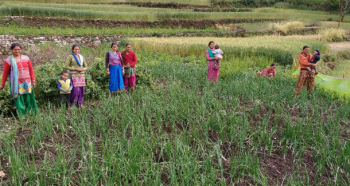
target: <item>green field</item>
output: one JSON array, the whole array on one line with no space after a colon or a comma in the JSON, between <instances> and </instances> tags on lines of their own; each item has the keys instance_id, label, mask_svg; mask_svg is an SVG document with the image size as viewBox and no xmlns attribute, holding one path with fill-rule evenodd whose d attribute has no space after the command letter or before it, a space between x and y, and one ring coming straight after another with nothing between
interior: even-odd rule
<instances>
[{"instance_id":1,"label":"green field","mask_svg":"<svg viewBox=\"0 0 350 186\"><path fill-rule=\"evenodd\" d=\"M110 98L103 96L101 100L87 101L85 109L75 109L67 115L63 112L57 113L57 108L53 106L35 117L29 117L25 123L11 125L19 128L19 136L3 136L0 157L10 165L1 168L12 177L2 182L6 185L10 183L17 185L24 183L46 185L115 185L129 184L134 185L225 185L245 183L267 185L275 184L300 185L306 184L321 185L346 185L349 181L349 141L347 132L350 110L347 104L317 88L311 98L304 91L298 99L294 99L294 89L296 81L284 75L286 69L280 66L277 71L278 76L275 80L257 79L253 69L245 68L230 74L222 75L216 87L206 81L206 66L204 61L193 58L188 63L188 58L158 53L137 51L139 62L154 78L154 88L138 88L134 95L123 94ZM275 159L279 159L277 171L286 176L278 179L271 174L269 164ZM244 58L239 58L235 63L245 63ZM108 45L104 45L101 49L108 50ZM290 172L285 170L286 166L294 171ZM84 48L85 55L89 55ZM102 53L95 57L102 57Z\"/></svg>"},{"instance_id":2,"label":"green field","mask_svg":"<svg viewBox=\"0 0 350 186\"><path fill-rule=\"evenodd\" d=\"M166 34L189 33L202 34L211 33L215 33L222 34L231 33L228 31L215 30L214 28L209 28L201 30L195 29L181 29L159 28L140 28L136 29L131 27L125 28L119 28L121 27L113 28L103 28L91 27L87 29L86 28L78 27L73 28L69 27L65 28L56 28L44 27L40 28L34 27L18 27L14 25L11 25L0 27L0 34L26 35L68 35L82 36L89 35L100 35L104 36L121 35L121 34L130 36L139 35L143 35L156 36L160 34Z\"/></svg>"},{"instance_id":3,"label":"green field","mask_svg":"<svg viewBox=\"0 0 350 186\"><path fill-rule=\"evenodd\" d=\"M7 81L4 91L0 91L0 185L92 185L263 185L350 185L350 97L341 97L317 84L314 92L310 94L304 89L299 96L294 96L297 79L292 78L298 55L304 46L320 49L322 53L318 68L320 72L330 76L350 78L350 54L347 50L333 51L328 41L348 41L350 23L341 23L341 29L335 29L338 15L320 11L271 8L256 8L251 12L196 12L192 9L147 8L128 5L109 5L96 3L127 2L118 0L23 0L19 1L0 1L0 14L1 18L0 35L12 35L21 42L22 37L55 36L124 36L120 42L119 51L124 50L125 43L130 43L138 57L136 90L132 93L110 94L108 88L110 79L106 72L104 56L110 49L110 41L90 48L91 42L81 47L81 53L89 67L86 72L86 81L84 107L70 110L59 106L59 92L57 88L57 81L71 46L59 46L51 42L23 47L23 54L28 55L35 66L36 83L35 94L40 113L35 116L28 116L25 120L17 117ZM9 15L16 16L133 21L157 21L175 18L174 25L150 28L116 27L86 27L82 25L74 27L33 25L21 26L20 22L7 23ZM176 19L202 20L237 19L277 19L264 22L232 24L244 27L248 33L243 37L236 37L236 31L217 30L214 25L206 24L205 29L196 29L176 24ZM224 52L220 67L219 82L215 84L207 80L208 64L205 55L208 43L212 39ZM256 78L256 72L264 69L272 63L276 63L277 78ZM180 0L176 3L210 5L210 0ZM311 33L297 32L312 24L319 30ZM174 2L170 0L137 0L137 2ZM327 65L328 61L336 65L332 71ZM198 37L180 37L188 33ZM345 16L344 21L350 21L350 16ZM0 47L2 55L8 52Z\"/></svg>"},{"instance_id":4,"label":"green field","mask_svg":"<svg viewBox=\"0 0 350 186\"><path fill-rule=\"evenodd\" d=\"M337 20L339 16L319 11L313 11L289 9L262 8L256 9L252 12L194 12L190 9L183 9L179 10L175 9L146 8L142 8L134 6L116 5L93 5L71 4L33 3L24 2L20 4L16 2L6 2L0 6L1 15L33 16L50 17L64 17L75 18L98 19L134 20L146 20L167 19L171 18L182 19L233 19L237 18L258 19L298 19L321 20ZM350 17L346 16L343 21L348 21Z\"/></svg>"},{"instance_id":5,"label":"green field","mask_svg":"<svg viewBox=\"0 0 350 186\"><path fill-rule=\"evenodd\" d=\"M29 2L48 3L62 3L66 4L85 3L104 3L123 2L143 2L162 3L172 3L175 1L171 0L127 0L129 1L123 0L13 0L16 1ZM176 3L190 4L199 5L210 5L210 1L208 0L177 0Z\"/></svg>"}]
</instances>

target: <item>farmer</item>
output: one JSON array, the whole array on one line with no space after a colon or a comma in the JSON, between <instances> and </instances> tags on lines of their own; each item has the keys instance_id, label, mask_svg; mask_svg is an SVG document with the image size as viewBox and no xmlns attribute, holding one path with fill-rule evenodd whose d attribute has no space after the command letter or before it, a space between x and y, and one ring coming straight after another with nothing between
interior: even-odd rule
<instances>
[{"instance_id":1,"label":"farmer","mask_svg":"<svg viewBox=\"0 0 350 186\"><path fill-rule=\"evenodd\" d=\"M276 77L276 72L275 67L276 69L276 64L274 63L272 64L268 67L263 70L264 71L258 72L257 71L257 76L259 77L263 76L267 76L268 78L271 77Z\"/></svg>"},{"instance_id":2,"label":"farmer","mask_svg":"<svg viewBox=\"0 0 350 186\"><path fill-rule=\"evenodd\" d=\"M299 65L301 70L300 73L296 87L295 92L296 95L300 95L299 94L305 84L307 87L308 92L313 91L314 89L315 76L314 73L308 73L306 66L311 66L309 67L313 68L317 66L317 64L310 63L311 61L311 57L312 57L309 53L309 47L304 45L303 50L299 55L298 60L299 58Z\"/></svg>"},{"instance_id":3,"label":"farmer","mask_svg":"<svg viewBox=\"0 0 350 186\"><path fill-rule=\"evenodd\" d=\"M220 69L219 68L215 68L215 61L219 61L221 59L218 57L214 57L213 51L215 50L215 45L214 41L210 41L208 45L209 47L210 48L206 50L206 55L208 62L208 75L207 79L210 81L214 81L216 83L218 82L218 78Z\"/></svg>"},{"instance_id":4,"label":"farmer","mask_svg":"<svg viewBox=\"0 0 350 186\"><path fill-rule=\"evenodd\" d=\"M105 66L108 74L110 78L109 86L109 90L112 95L115 92L123 92L124 90L123 73L124 69L124 65L122 57L118 49L117 43L113 42L111 45L112 51L107 52L105 59Z\"/></svg>"},{"instance_id":5,"label":"farmer","mask_svg":"<svg viewBox=\"0 0 350 186\"><path fill-rule=\"evenodd\" d=\"M5 84L8 76L9 76L10 88L11 95L13 96L17 111L18 116L25 118L27 113L31 114L35 114L39 111L36 102L34 92L34 88L36 87L35 80L35 76L33 68L29 57L25 55L21 55L21 51L22 47L17 43L13 43L10 48L12 52L12 55L8 57L5 61L5 65L4 67L2 79L0 87L0 91L3 90Z\"/></svg>"},{"instance_id":6,"label":"farmer","mask_svg":"<svg viewBox=\"0 0 350 186\"><path fill-rule=\"evenodd\" d=\"M134 53L131 49L132 45L128 43L125 47L125 51L122 52L122 56L124 61L124 66L125 72L123 77L124 81L124 85L127 92L128 92L128 87L130 86L132 92L135 88L136 78L136 70L135 66L137 63L137 58L135 52Z\"/></svg>"},{"instance_id":7,"label":"farmer","mask_svg":"<svg viewBox=\"0 0 350 186\"><path fill-rule=\"evenodd\" d=\"M71 76L71 80L73 83L73 88L71 92L70 101L72 106L75 106L77 103L79 107L82 107L83 102L85 94L85 88L86 84L85 79L85 75L84 73L87 68L87 63L85 59L82 55L78 54L80 53L80 48L78 45L74 44L72 47L72 54L67 57L64 68L70 71Z\"/></svg>"}]
</instances>

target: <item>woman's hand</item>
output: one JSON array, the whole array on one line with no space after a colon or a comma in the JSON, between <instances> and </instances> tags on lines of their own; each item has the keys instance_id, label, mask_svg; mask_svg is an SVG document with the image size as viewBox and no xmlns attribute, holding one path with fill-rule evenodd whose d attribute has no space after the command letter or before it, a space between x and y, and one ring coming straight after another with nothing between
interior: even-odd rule
<instances>
[{"instance_id":1,"label":"woman's hand","mask_svg":"<svg viewBox=\"0 0 350 186\"><path fill-rule=\"evenodd\" d=\"M33 88L37 87L36 86L36 83L34 82L32 82Z\"/></svg>"},{"instance_id":2,"label":"woman's hand","mask_svg":"<svg viewBox=\"0 0 350 186\"><path fill-rule=\"evenodd\" d=\"M221 59L218 57L214 57L214 60L219 61Z\"/></svg>"},{"instance_id":3,"label":"woman's hand","mask_svg":"<svg viewBox=\"0 0 350 186\"><path fill-rule=\"evenodd\" d=\"M76 67L75 71L80 72L81 72L81 69L77 68Z\"/></svg>"},{"instance_id":4,"label":"woman's hand","mask_svg":"<svg viewBox=\"0 0 350 186\"><path fill-rule=\"evenodd\" d=\"M83 68L79 70L81 71L79 72L84 72L86 70Z\"/></svg>"},{"instance_id":5,"label":"woman's hand","mask_svg":"<svg viewBox=\"0 0 350 186\"><path fill-rule=\"evenodd\" d=\"M1 92L4 88L4 86L2 85L0 85L0 90Z\"/></svg>"},{"instance_id":6,"label":"woman's hand","mask_svg":"<svg viewBox=\"0 0 350 186\"><path fill-rule=\"evenodd\" d=\"M110 73L111 72L107 71L107 74L110 75Z\"/></svg>"}]
</instances>

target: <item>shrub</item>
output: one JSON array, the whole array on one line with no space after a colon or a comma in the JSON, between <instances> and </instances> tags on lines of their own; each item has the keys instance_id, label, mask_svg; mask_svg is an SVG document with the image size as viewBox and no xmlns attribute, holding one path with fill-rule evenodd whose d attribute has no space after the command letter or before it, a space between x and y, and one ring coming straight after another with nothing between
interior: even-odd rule
<instances>
[{"instance_id":1,"label":"shrub","mask_svg":"<svg viewBox=\"0 0 350 186\"><path fill-rule=\"evenodd\" d=\"M324 62L334 62L336 58L334 54L326 54L322 56Z\"/></svg>"},{"instance_id":2,"label":"shrub","mask_svg":"<svg viewBox=\"0 0 350 186\"><path fill-rule=\"evenodd\" d=\"M319 40L329 42L338 42L342 41L346 39L346 31L343 29L330 28L328 29L324 29L319 31L318 36L319 36Z\"/></svg>"},{"instance_id":3,"label":"shrub","mask_svg":"<svg viewBox=\"0 0 350 186\"><path fill-rule=\"evenodd\" d=\"M35 89L35 94L38 106L41 107L45 107L49 101L53 105L58 105L59 92L57 88L57 81L60 77L60 72L62 71L64 60L56 60L52 63L48 63L36 67L35 71L37 86ZM97 58L94 63L93 62L85 73L86 77L86 81L85 98L88 100L96 99L100 99L106 96L108 92L109 82L109 77L106 73L104 60L101 58ZM15 111L15 107L10 94L9 86L7 82L4 91L0 91L0 115L7 115ZM138 65L137 70L137 80L136 85L142 87L147 86L151 87L153 83L151 75L143 65Z\"/></svg>"},{"instance_id":4,"label":"shrub","mask_svg":"<svg viewBox=\"0 0 350 186\"><path fill-rule=\"evenodd\" d=\"M269 24L269 29L276 32L276 31L280 31L285 34L287 34L293 31L295 31L304 28L304 23L303 23L299 21L291 21L293 22L279 23L273 23Z\"/></svg>"},{"instance_id":5,"label":"shrub","mask_svg":"<svg viewBox=\"0 0 350 186\"><path fill-rule=\"evenodd\" d=\"M350 51L346 50L342 50L344 51L339 51L337 54L340 58L348 60L350 59Z\"/></svg>"},{"instance_id":6,"label":"shrub","mask_svg":"<svg viewBox=\"0 0 350 186\"><path fill-rule=\"evenodd\" d=\"M274 8L289 9L295 8L295 5L291 4L292 3L283 2L279 2L275 4L274 7Z\"/></svg>"}]
</instances>

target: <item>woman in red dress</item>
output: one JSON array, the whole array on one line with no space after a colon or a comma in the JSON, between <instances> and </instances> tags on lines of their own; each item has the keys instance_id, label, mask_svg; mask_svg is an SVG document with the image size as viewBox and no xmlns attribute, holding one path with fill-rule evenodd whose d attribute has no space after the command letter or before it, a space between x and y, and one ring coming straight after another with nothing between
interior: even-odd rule
<instances>
[{"instance_id":1,"label":"woman in red dress","mask_svg":"<svg viewBox=\"0 0 350 186\"><path fill-rule=\"evenodd\" d=\"M132 46L128 43L125 47L125 51L122 52L122 56L124 63L124 73L123 78L125 90L128 92L128 89L130 85L130 87L132 91L135 89L136 77L136 70L137 58L135 52L131 50Z\"/></svg>"}]
</instances>

